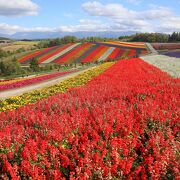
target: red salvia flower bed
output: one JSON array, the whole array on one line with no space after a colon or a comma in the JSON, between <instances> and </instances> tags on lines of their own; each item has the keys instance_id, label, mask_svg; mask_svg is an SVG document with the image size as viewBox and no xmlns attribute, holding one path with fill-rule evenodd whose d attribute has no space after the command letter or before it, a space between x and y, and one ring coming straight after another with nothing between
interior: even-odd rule
<instances>
[{"instance_id":1,"label":"red salvia flower bed","mask_svg":"<svg viewBox=\"0 0 180 180\"><path fill-rule=\"evenodd\" d=\"M117 55L123 50L119 48L115 48L111 54L109 55L108 59L111 60L115 59L117 56Z\"/></svg>"},{"instance_id":2,"label":"red salvia flower bed","mask_svg":"<svg viewBox=\"0 0 180 180\"><path fill-rule=\"evenodd\" d=\"M136 51L132 49L129 51L128 57L132 57L136 55Z\"/></svg>"},{"instance_id":3,"label":"red salvia flower bed","mask_svg":"<svg viewBox=\"0 0 180 180\"><path fill-rule=\"evenodd\" d=\"M178 156L179 142L179 100L180 96L179 92L180 80L171 78L170 76L151 65L148 64L139 59L132 59L128 61L124 60L120 61L100 75L92 80L85 86L71 89L65 94L59 94L40 101L32 105L28 105L17 110L0 113L0 176L6 179L9 177L16 179L20 178L45 179L134 179L178 179L180 174L179 169Z\"/></svg>"},{"instance_id":4,"label":"red salvia flower bed","mask_svg":"<svg viewBox=\"0 0 180 180\"><path fill-rule=\"evenodd\" d=\"M85 63L86 62L91 62L93 59L95 55L96 57L96 54L100 52L101 50L102 52L102 48L103 50L105 46L98 46L95 50L91 52L88 56L84 58L81 62Z\"/></svg>"}]
</instances>

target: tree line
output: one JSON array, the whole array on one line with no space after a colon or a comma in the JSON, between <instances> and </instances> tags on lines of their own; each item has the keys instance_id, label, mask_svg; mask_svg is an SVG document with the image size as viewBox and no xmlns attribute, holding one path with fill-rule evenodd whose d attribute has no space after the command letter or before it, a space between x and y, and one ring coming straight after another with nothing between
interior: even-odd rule
<instances>
[{"instance_id":1,"label":"tree line","mask_svg":"<svg viewBox=\"0 0 180 180\"><path fill-rule=\"evenodd\" d=\"M180 32L173 32L172 34L156 33L138 33L134 35L130 36L120 36L119 39L120 40L126 39L127 41L132 42L146 42L155 43L153 42L162 43L167 43L180 42Z\"/></svg>"},{"instance_id":2,"label":"tree line","mask_svg":"<svg viewBox=\"0 0 180 180\"><path fill-rule=\"evenodd\" d=\"M80 43L89 42L100 42L115 41L119 40L123 41L134 42L159 42L163 43L174 42L180 42L180 32L173 32L172 34L154 33L138 33L134 35L128 36L121 36L118 38L110 38L94 37L78 38L74 36L67 36L60 38L51 39L41 40L37 46L39 48L45 48L55 46L57 46L70 43L75 43L82 42Z\"/></svg>"},{"instance_id":3,"label":"tree line","mask_svg":"<svg viewBox=\"0 0 180 180\"><path fill-rule=\"evenodd\" d=\"M79 43L90 42L105 42L110 41L117 40L119 39L112 38L108 38L94 37L78 38L74 36L64 36L66 37L51 39L41 40L37 46L39 48L45 48L49 47L62 45L70 43L76 43L81 42Z\"/></svg>"}]
</instances>

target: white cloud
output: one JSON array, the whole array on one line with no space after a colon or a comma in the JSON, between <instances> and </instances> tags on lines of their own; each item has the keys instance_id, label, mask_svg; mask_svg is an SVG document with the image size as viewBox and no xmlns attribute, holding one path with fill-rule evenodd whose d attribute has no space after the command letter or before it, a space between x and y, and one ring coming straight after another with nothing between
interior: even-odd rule
<instances>
[{"instance_id":1,"label":"white cloud","mask_svg":"<svg viewBox=\"0 0 180 180\"><path fill-rule=\"evenodd\" d=\"M61 26L55 30L57 31L66 32L70 32L85 31L106 31L110 30L110 28L108 24L101 23L100 21L85 19L81 19L78 24L74 25Z\"/></svg>"},{"instance_id":2,"label":"white cloud","mask_svg":"<svg viewBox=\"0 0 180 180\"><path fill-rule=\"evenodd\" d=\"M38 27L30 28L22 27L15 25L11 25L4 23L0 23L0 33L5 34L12 34L18 32L67 32L88 31L92 31L96 32L105 31L133 31L138 32L164 32L169 33L175 31L180 31L180 16L175 16L170 8L156 6L154 5L149 8L149 10L143 11L134 11L130 9L126 8L120 4L115 4L111 3L106 5L96 1L91 2L87 2L82 5L83 9L94 19L97 20L81 19L77 24L71 25L62 26L52 28L46 27ZM102 17L104 22L100 21ZM69 16L69 14L66 15ZM14 1L16 0L11 0Z\"/></svg>"},{"instance_id":3,"label":"white cloud","mask_svg":"<svg viewBox=\"0 0 180 180\"><path fill-rule=\"evenodd\" d=\"M21 16L32 15L36 15L38 12L38 5L33 2L30 0L0 0L0 16Z\"/></svg>"},{"instance_id":4,"label":"white cloud","mask_svg":"<svg viewBox=\"0 0 180 180\"><path fill-rule=\"evenodd\" d=\"M64 13L64 15L63 13L64 17L69 18L73 18L73 14L69 13Z\"/></svg>"},{"instance_id":5,"label":"white cloud","mask_svg":"<svg viewBox=\"0 0 180 180\"><path fill-rule=\"evenodd\" d=\"M179 31L180 33L180 17L171 17L167 18L166 20L164 20L163 24L159 25L158 29L160 30L158 31L162 31L162 29L164 33L165 32L169 33L173 31L171 30L175 31Z\"/></svg>"},{"instance_id":6,"label":"white cloud","mask_svg":"<svg viewBox=\"0 0 180 180\"><path fill-rule=\"evenodd\" d=\"M169 33L175 30L180 32L180 27L175 24L179 24L179 20L180 16L175 16L171 10L172 9L166 8L168 7L151 6L149 10L143 11L135 11L125 8L123 5L114 3L105 4L105 5L99 2L95 1L91 1L83 4L82 7L89 15L97 17L104 17L111 21L113 25L111 26L116 27L117 32L118 31L122 31L122 29L126 30L126 31L130 30L148 32L159 31L166 32L167 28ZM159 29L161 25L162 29ZM163 25L166 24L166 26Z\"/></svg>"},{"instance_id":7,"label":"white cloud","mask_svg":"<svg viewBox=\"0 0 180 180\"><path fill-rule=\"evenodd\" d=\"M0 23L0 33L5 34L13 34L14 33L22 30L22 28L16 25L9 25L5 23Z\"/></svg>"},{"instance_id":8,"label":"white cloud","mask_svg":"<svg viewBox=\"0 0 180 180\"><path fill-rule=\"evenodd\" d=\"M137 13L133 11L130 11L122 6L121 4L112 4L104 5L99 2L95 1L93 2L88 2L83 4L82 6L85 11L90 15L95 16L102 16L111 18L115 19L116 18L126 18L128 14L128 16L133 16Z\"/></svg>"},{"instance_id":9,"label":"white cloud","mask_svg":"<svg viewBox=\"0 0 180 180\"><path fill-rule=\"evenodd\" d=\"M9 35L13 34L17 32L71 32L84 31L88 32L89 31L95 31L93 32L100 31L107 31L112 29L110 29L111 27L107 24L101 23L100 21L84 19L81 19L78 24L74 25L71 25L56 27L55 28L41 27L27 28L14 25L10 25L5 23L0 23L0 34L9 34Z\"/></svg>"},{"instance_id":10,"label":"white cloud","mask_svg":"<svg viewBox=\"0 0 180 180\"><path fill-rule=\"evenodd\" d=\"M9 34L9 35L13 34L17 32L56 32L57 30L57 28L40 27L28 28L27 28L15 25L11 25L4 23L0 23L0 33L3 34Z\"/></svg>"},{"instance_id":11,"label":"white cloud","mask_svg":"<svg viewBox=\"0 0 180 180\"><path fill-rule=\"evenodd\" d=\"M155 7L151 7L153 8L146 11L140 12L139 13L139 17L142 17L147 20L152 20L156 19L154 20L160 19L167 18L173 15L172 14L172 13L170 9L166 7L163 7L159 6L161 7L157 6L153 6Z\"/></svg>"},{"instance_id":12,"label":"white cloud","mask_svg":"<svg viewBox=\"0 0 180 180\"><path fill-rule=\"evenodd\" d=\"M139 4L143 1L141 0L126 0L127 2L135 4Z\"/></svg>"}]
</instances>

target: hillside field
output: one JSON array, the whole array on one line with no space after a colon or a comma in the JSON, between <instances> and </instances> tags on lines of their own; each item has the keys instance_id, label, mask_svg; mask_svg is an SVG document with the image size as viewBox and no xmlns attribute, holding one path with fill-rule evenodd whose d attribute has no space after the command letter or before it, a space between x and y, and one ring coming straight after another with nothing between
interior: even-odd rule
<instances>
[{"instance_id":1,"label":"hillside field","mask_svg":"<svg viewBox=\"0 0 180 180\"><path fill-rule=\"evenodd\" d=\"M134 43L114 42L99 42L95 43L75 43L59 46L49 47L51 48L45 48L41 50L37 50L36 52L23 57L18 60L22 64L29 64L30 62L33 58L37 58L39 64L44 64L55 63L59 64L68 63L66 64L75 63L79 63L98 62L102 62L115 60L122 59L130 58L146 54L148 53L146 47L144 43Z\"/></svg>"}]
</instances>

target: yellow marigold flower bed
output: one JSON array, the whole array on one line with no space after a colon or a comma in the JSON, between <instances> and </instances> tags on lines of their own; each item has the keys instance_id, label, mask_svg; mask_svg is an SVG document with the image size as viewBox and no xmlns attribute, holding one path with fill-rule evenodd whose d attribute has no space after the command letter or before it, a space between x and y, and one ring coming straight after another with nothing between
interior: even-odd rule
<instances>
[{"instance_id":1,"label":"yellow marigold flower bed","mask_svg":"<svg viewBox=\"0 0 180 180\"><path fill-rule=\"evenodd\" d=\"M29 93L25 93L25 94L19 96L15 96L4 100L0 100L0 111L12 110L28 104L34 103L41 99L46 98L53 95L57 93L62 93L66 91L70 88L71 88L84 85L90 80L94 77L97 76L103 72L115 63L111 62L108 62L100 65L83 73L76 76L72 78L70 78L58 84L48 87L38 90L33 91Z\"/></svg>"}]
</instances>

